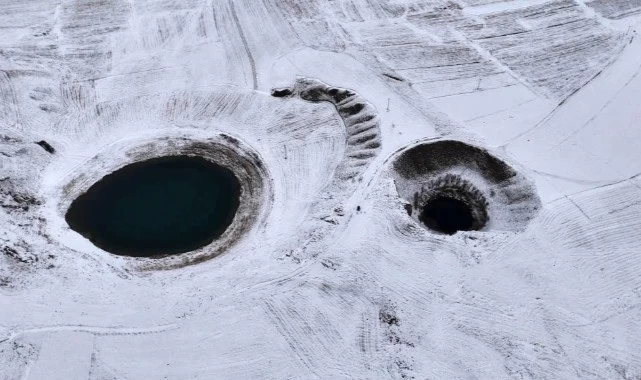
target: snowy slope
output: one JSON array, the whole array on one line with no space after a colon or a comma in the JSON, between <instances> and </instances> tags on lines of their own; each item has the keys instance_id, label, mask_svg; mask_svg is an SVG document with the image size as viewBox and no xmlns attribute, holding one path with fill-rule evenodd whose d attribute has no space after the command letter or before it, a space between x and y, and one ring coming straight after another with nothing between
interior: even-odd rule
<instances>
[{"instance_id":1,"label":"snowy slope","mask_svg":"<svg viewBox=\"0 0 641 380\"><path fill-rule=\"evenodd\" d=\"M0 379L637 379L641 378L641 78L640 1L567 0L0 0ZM244 157L243 166L226 156L211 155L246 173L247 193L235 226L221 241L184 255L156 260L111 256L68 228L63 217L71 201L101 177L134 161L175 153L207 155L208 146L223 147ZM415 193L427 197L446 181L454 176L487 206L490 221L480 230L447 235L434 233L409 213ZM290 90L292 95L272 97L273 88ZM45 141L55 150L51 153L34 142ZM426 160L407 161L415 151Z\"/></svg>"}]
</instances>

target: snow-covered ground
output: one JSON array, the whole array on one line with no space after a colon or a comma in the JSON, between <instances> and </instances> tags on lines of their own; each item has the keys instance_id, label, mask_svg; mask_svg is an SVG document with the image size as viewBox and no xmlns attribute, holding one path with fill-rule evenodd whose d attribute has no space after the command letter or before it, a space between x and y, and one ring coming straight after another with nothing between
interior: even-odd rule
<instances>
[{"instance_id":1,"label":"snow-covered ground","mask_svg":"<svg viewBox=\"0 0 641 380\"><path fill-rule=\"evenodd\" d=\"M0 0L0 379L574 379L641 379L641 42L641 2L637 0L139 0ZM204 143L233 149L250 164L244 167L248 189L234 229L214 244L174 258L142 259L115 256L97 248L67 226L63 216L72 199L112 170L142 159L176 153L205 154ZM440 190L448 175L487 206L489 221L481 230L445 235L427 229L411 211L414 200ZM273 97L273 88L291 88L291 96Z\"/></svg>"}]
</instances>

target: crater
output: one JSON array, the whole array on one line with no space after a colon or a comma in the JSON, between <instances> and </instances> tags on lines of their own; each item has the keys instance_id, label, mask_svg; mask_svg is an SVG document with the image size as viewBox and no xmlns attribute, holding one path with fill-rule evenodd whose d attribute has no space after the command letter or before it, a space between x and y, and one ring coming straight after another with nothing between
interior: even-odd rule
<instances>
[{"instance_id":1,"label":"crater","mask_svg":"<svg viewBox=\"0 0 641 380\"><path fill-rule=\"evenodd\" d=\"M480 231L484 232L492 230L515 231L523 229L539 210L541 205L533 183L509 164L491 154L487 150L454 140L444 140L432 142L423 142L401 150L393 160L392 173L399 196L404 200L405 208L409 216L433 232L452 235L459 231Z\"/></svg>"},{"instance_id":2,"label":"crater","mask_svg":"<svg viewBox=\"0 0 641 380\"><path fill-rule=\"evenodd\" d=\"M52 218L52 234L63 237L61 243L77 251L100 255L106 252L123 258L129 269L137 271L168 270L198 264L228 252L237 244L258 232L254 227L263 225L270 211L273 198L271 176L259 153L243 141L226 133L213 133L204 138L198 131L180 130L119 142L98 153L78 167L58 185L57 213ZM87 239L73 238L79 234Z\"/></svg>"},{"instance_id":3,"label":"crater","mask_svg":"<svg viewBox=\"0 0 641 380\"><path fill-rule=\"evenodd\" d=\"M432 181L421 187L421 191L414 194L416 207L419 212L418 218L425 226L434 231L451 235L459 231L482 230L490 219L487 211L488 203L482 193L470 182L465 180L454 174L447 174Z\"/></svg>"},{"instance_id":4,"label":"crater","mask_svg":"<svg viewBox=\"0 0 641 380\"><path fill-rule=\"evenodd\" d=\"M224 233L233 222L241 201L241 183L232 170L202 157L182 155L159 157L127 165L105 176L74 200L66 213L65 218L69 226L103 250L120 256L149 257L185 253L210 244Z\"/></svg>"},{"instance_id":5,"label":"crater","mask_svg":"<svg viewBox=\"0 0 641 380\"><path fill-rule=\"evenodd\" d=\"M474 219L472 215L472 211L466 203L454 198L444 197L438 197L427 202L423 208L419 218L427 227L438 232L442 232L448 234L453 234L459 231L467 231L471 230L474 223Z\"/></svg>"}]
</instances>

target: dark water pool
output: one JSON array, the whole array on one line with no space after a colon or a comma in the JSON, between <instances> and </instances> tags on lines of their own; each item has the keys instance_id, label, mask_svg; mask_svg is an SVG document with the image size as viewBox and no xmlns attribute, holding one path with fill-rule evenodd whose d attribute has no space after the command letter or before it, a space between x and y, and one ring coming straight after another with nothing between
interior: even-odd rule
<instances>
[{"instance_id":1,"label":"dark water pool","mask_svg":"<svg viewBox=\"0 0 641 380\"><path fill-rule=\"evenodd\" d=\"M140 257L184 253L209 244L226 230L232 222L239 206L241 185L232 171L200 157L182 156L172 156L153 159L128 165L104 177L73 202L65 217L70 227L93 242L97 247L117 255Z\"/></svg>"}]
</instances>

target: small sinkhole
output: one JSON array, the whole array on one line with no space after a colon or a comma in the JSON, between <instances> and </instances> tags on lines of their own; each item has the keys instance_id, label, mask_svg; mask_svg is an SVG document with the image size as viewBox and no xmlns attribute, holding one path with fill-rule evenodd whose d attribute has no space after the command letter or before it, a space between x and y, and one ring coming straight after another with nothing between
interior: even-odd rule
<instances>
[{"instance_id":1,"label":"small sinkhole","mask_svg":"<svg viewBox=\"0 0 641 380\"><path fill-rule=\"evenodd\" d=\"M460 200L448 197L439 196L428 201L424 206L419 216L419 220L425 224L429 228L435 231L451 235L459 231L468 231L474 229L475 222L473 212L469 205Z\"/></svg>"},{"instance_id":2,"label":"small sinkhole","mask_svg":"<svg viewBox=\"0 0 641 380\"><path fill-rule=\"evenodd\" d=\"M489 204L483 194L471 182L451 173L435 178L422 185L420 191L414 194L414 203L408 211L411 217L413 209L416 211L416 218L430 230L440 233L452 235L459 231L478 231L483 229L489 220L488 209Z\"/></svg>"},{"instance_id":3,"label":"small sinkhole","mask_svg":"<svg viewBox=\"0 0 641 380\"><path fill-rule=\"evenodd\" d=\"M189 156L167 156L130 164L104 177L73 201L65 216L68 225L103 250L117 255L139 257L163 256L188 252L207 245L223 234L232 223L240 204L241 183L231 170L201 157Z\"/></svg>"}]
</instances>

